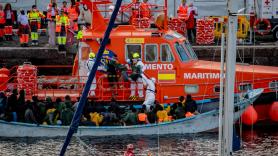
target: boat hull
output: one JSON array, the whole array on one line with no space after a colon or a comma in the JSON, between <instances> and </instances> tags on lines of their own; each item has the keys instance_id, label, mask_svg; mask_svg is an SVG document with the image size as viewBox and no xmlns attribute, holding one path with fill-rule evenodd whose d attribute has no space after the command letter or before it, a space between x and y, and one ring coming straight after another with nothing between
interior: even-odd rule
<instances>
[{"instance_id":1,"label":"boat hull","mask_svg":"<svg viewBox=\"0 0 278 156\"><path fill-rule=\"evenodd\" d=\"M197 133L209 131L214 129L219 126L219 112L217 108L208 112L193 116L193 117L176 120L175 121L156 124L143 125L125 126L99 126L101 127L80 126L77 131L75 135L80 136L101 136L124 135L145 135L168 134L176 134ZM0 119L0 136L3 137L53 137L66 136L69 128L69 126L55 126L41 125L22 123L1 121ZM262 91L258 91L249 98L245 98L239 102L235 104L234 121L238 120L240 116L249 105L260 95Z\"/></svg>"}]
</instances>

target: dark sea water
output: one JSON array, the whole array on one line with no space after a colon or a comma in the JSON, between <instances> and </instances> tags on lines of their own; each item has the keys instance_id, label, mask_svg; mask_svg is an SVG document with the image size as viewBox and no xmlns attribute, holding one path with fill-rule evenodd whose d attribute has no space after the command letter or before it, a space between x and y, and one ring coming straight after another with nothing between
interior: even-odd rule
<instances>
[{"instance_id":1,"label":"dark sea water","mask_svg":"<svg viewBox=\"0 0 278 156\"><path fill-rule=\"evenodd\" d=\"M154 156L195 156L218 155L218 133L203 133L201 134L187 135L175 135L163 136L159 135L149 136L130 136L98 137L82 138L74 137L69 147L66 155L73 156L79 155L82 156L90 155L103 156L119 156L123 155L126 145L132 143L135 147L135 155L146 155L150 153ZM58 155L61 146L65 138L0 138L0 156L12 156L16 155L21 156L41 156ZM276 128L262 128L250 130L250 128L242 130L242 149L234 153L234 155L253 156L278 156L278 130L276 125Z\"/></svg>"}]
</instances>

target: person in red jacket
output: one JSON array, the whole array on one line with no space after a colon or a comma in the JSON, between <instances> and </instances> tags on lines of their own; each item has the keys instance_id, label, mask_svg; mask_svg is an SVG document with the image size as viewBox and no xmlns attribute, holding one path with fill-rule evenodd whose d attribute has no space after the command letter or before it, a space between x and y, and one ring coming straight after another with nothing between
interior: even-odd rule
<instances>
[{"instance_id":1,"label":"person in red jacket","mask_svg":"<svg viewBox=\"0 0 278 156\"><path fill-rule=\"evenodd\" d=\"M150 11L151 8L150 3L149 5L148 0L143 0L143 1L140 6L140 13L141 17L146 18L150 18L151 16L151 9Z\"/></svg>"},{"instance_id":2,"label":"person in red jacket","mask_svg":"<svg viewBox=\"0 0 278 156\"><path fill-rule=\"evenodd\" d=\"M197 8L193 6L193 3L190 3L189 6L188 10L188 14L189 16L186 24L187 30L188 40L191 42L195 42L196 32L196 18L194 17L198 16Z\"/></svg>"},{"instance_id":3,"label":"person in red jacket","mask_svg":"<svg viewBox=\"0 0 278 156\"><path fill-rule=\"evenodd\" d=\"M6 23L5 18L5 13L4 13L2 4L0 4L0 41L4 40L3 39L4 33L5 21Z\"/></svg>"},{"instance_id":4,"label":"person in red jacket","mask_svg":"<svg viewBox=\"0 0 278 156\"><path fill-rule=\"evenodd\" d=\"M79 3L76 3L75 0L71 0L71 5L68 9L67 12L68 10L68 16L70 20L70 26L74 31L76 34L78 31L78 25L77 21L80 14L79 5Z\"/></svg>"},{"instance_id":5,"label":"person in red jacket","mask_svg":"<svg viewBox=\"0 0 278 156\"><path fill-rule=\"evenodd\" d=\"M7 3L5 6L4 12L5 16L5 22L6 20L5 27L5 32L6 40L11 41L12 39L12 27L15 20L15 16L10 3Z\"/></svg>"}]
</instances>

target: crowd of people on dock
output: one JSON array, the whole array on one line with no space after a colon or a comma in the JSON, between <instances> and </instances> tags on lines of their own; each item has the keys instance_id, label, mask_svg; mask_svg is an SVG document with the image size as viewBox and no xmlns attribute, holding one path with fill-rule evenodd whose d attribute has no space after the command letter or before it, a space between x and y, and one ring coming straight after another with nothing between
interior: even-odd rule
<instances>
[{"instance_id":1,"label":"crowd of people on dock","mask_svg":"<svg viewBox=\"0 0 278 156\"><path fill-rule=\"evenodd\" d=\"M46 30L49 38L48 43L50 47L58 45L60 49L64 50L66 45L72 45L74 41L82 39L82 30L92 24L92 14L87 5L75 0L71 0L69 5L67 1L63 1L61 6L58 5L56 0L50 0L50 3L45 7L46 10L39 11L36 5L30 6L30 10L26 10L22 9L13 11L11 3L6 3L4 6L0 3L0 40L12 41L14 33L18 35L21 46L29 46L29 38L31 38L31 46L38 46L39 42L39 37L43 30ZM182 0L180 5L177 9L178 18L186 23L187 27L187 33L183 34L191 41L195 40L196 32L195 26L196 20L196 16L198 15L197 8L193 6L193 2L187 5L185 0ZM141 0L136 0L132 9L129 21L132 25L132 20L138 18L152 18L152 5L147 0L139 1ZM104 15L109 18L115 6L112 5L108 7L108 16ZM16 32L12 31L14 30L19 30Z\"/></svg>"},{"instance_id":2,"label":"crowd of people on dock","mask_svg":"<svg viewBox=\"0 0 278 156\"><path fill-rule=\"evenodd\" d=\"M145 124L165 122L192 116L198 114L196 102L191 97L191 95L187 95L187 97L181 96L177 102L173 104L160 104L157 100L147 111L146 105L132 105L120 106L116 100L112 98L110 103L106 105L98 103L93 100L87 99L80 122L80 125L93 126L113 126L130 125ZM18 95L17 89L14 89L11 95L7 97L4 92L0 92L0 120L38 124L51 125L68 125L70 124L75 111L78 106L79 101L73 101L69 95L65 96L63 102L61 98L59 98L54 101L49 97L44 100L39 100L37 96L33 96L31 100L26 100L24 90L20 90Z\"/></svg>"}]
</instances>

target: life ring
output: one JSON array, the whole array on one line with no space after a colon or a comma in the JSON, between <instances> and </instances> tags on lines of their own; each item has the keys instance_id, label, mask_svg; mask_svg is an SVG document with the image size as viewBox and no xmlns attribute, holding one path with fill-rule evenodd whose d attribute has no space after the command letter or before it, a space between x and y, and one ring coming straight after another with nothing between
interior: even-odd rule
<instances>
[{"instance_id":1,"label":"life ring","mask_svg":"<svg viewBox=\"0 0 278 156\"><path fill-rule=\"evenodd\" d=\"M271 30L271 24L269 20L265 19L256 19L254 23L254 32L255 32L261 35L265 35L269 33ZM267 27L265 28L267 29L261 30L259 30L258 27L259 24L263 22Z\"/></svg>"}]
</instances>

